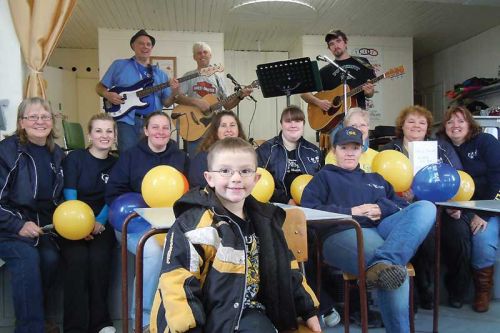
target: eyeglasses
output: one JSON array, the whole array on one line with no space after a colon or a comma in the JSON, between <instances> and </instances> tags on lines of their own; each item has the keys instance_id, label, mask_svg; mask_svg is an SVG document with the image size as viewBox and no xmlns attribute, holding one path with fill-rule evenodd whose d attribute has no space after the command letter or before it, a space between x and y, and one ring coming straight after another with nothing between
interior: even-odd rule
<instances>
[{"instance_id":1,"label":"eyeglasses","mask_svg":"<svg viewBox=\"0 0 500 333\"><path fill-rule=\"evenodd\" d=\"M21 118L27 120L28 120L32 122L35 122L39 120L45 121L49 121L53 119L54 118L50 115L31 115L27 116Z\"/></svg>"},{"instance_id":2,"label":"eyeglasses","mask_svg":"<svg viewBox=\"0 0 500 333\"><path fill-rule=\"evenodd\" d=\"M220 176L228 178L233 176L236 173L234 172L238 172L241 177L250 177L254 175L256 171L257 170L249 169L238 170L226 169L225 168L218 170L213 170L208 172L215 172L220 174Z\"/></svg>"}]
</instances>

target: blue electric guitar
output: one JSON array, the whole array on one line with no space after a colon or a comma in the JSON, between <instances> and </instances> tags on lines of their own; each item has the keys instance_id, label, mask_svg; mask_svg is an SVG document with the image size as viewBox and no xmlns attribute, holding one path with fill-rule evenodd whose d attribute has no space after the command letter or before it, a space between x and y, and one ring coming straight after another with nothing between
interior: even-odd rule
<instances>
[{"instance_id":1,"label":"blue electric guitar","mask_svg":"<svg viewBox=\"0 0 500 333\"><path fill-rule=\"evenodd\" d=\"M114 118L119 118L134 110L147 108L150 105L140 99L144 97L170 86L169 81L152 87L153 82L153 78L147 78L138 82L131 86L125 87L120 87L116 86L109 89L108 91L117 93L121 96L124 103L122 104L115 105L105 98L103 100L104 111ZM178 81L179 83L201 76L210 76L217 72L223 72L224 70L223 65L215 65L217 66L212 66L201 69L199 72L179 78Z\"/></svg>"}]
</instances>

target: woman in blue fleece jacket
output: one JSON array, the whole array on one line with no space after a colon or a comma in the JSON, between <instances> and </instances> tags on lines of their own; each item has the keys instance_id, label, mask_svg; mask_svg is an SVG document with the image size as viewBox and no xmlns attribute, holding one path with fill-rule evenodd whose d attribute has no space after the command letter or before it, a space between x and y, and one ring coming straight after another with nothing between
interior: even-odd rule
<instances>
[{"instance_id":1,"label":"woman in blue fleece jacket","mask_svg":"<svg viewBox=\"0 0 500 333\"><path fill-rule=\"evenodd\" d=\"M500 200L500 142L490 134L482 133L479 125L474 119L469 111L463 105L451 108L445 113L439 133L444 135L453 145L461 160L464 169L475 181L475 190L472 200ZM475 288L475 295L473 303L473 309L478 312L488 312L493 283L494 265L499 238L500 222L499 215L477 214L472 219L470 223L472 238L472 257L471 261Z\"/></svg>"},{"instance_id":2,"label":"woman in blue fleece jacket","mask_svg":"<svg viewBox=\"0 0 500 333\"><path fill-rule=\"evenodd\" d=\"M301 203L304 207L351 215L360 223L363 229L365 260L368 268L366 272L368 288L377 288L379 305L387 333L409 333L409 285L405 267L434 224L436 213L435 205L427 201L421 201L411 204L396 195L391 185L376 173L366 173L360 169L358 162L362 152L362 132L352 127L347 127L338 131L333 138L332 149L336 157L338 166L328 165L318 172L304 190ZM344 230L328 235L323 243L323 254L326 261L348 273L358 274L356 251L356 237L354 229Z\"/></svg>"},{"instance_id":3,"label":"woman in blue fleece jacket","mask_svg":"<svg viewBox=\"0 0 500 333\"><path fill-rule=\"evenodd\" d=\"M170 165L186 175L188 168L188 159L186 154L177 148L176 143L170 140L171 130L170 116L160 111L149 114L144 123L144 131L146 138L142 140L135 146L122 153L111 171L105 194L106 203L110 206L116 198L125 193L134 192L141 193L142 180L148 171L159 165ZM150 238L145 244L144 253L144 275L143 316L143 326L148 326L151 308L159 277L162 257L162 249L154 239ZM128 234L127 239L128 250L135 254L138 242L147 229L143 232ZM118 235L119 241L122 237Z\"/></svg>"}]
</instances>

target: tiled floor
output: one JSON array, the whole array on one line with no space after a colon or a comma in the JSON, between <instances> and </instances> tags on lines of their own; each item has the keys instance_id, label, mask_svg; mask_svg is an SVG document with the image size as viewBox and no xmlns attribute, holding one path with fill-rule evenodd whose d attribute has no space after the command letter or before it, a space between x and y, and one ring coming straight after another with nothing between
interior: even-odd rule
<instances>
[{"instance_id":1,"label":"tiled floor","mask_svg":"<svg viewBox=\"0 0 500 333\"><path fill-rule=\"evenodd\" d=\"M439 332L446 333L500 333L500 299L491 303L491 308L489 312L480 314L473 312L469 305L464 305L463 309L455 309L445 306L440 306L440 311ZM416 333L427 332L432 332L432 311L420 310L415 317ZM343 332L343 326L340 325L333 328L327 328L322 332L327 333L339 333ZM0 327L0 333L9 333L13 332L13 327ZM360 327L354 325L350 325L350 332L355 333L361 332ZM386 330L382 328L380 329L370 329L369 333L382 333ZM115 325L117 332L121 333L121 321L116 321Z\"/></svg>"}]
</instances>

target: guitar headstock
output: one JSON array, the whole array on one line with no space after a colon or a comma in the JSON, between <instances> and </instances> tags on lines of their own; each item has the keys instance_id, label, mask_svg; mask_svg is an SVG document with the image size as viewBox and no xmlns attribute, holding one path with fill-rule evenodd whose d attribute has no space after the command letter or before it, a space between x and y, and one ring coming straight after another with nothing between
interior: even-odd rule
<instances>
[{"instance_id":1,"label":"guitar headstock","mask_svg":"<svg viewBox=\"0 0 500 333\"><path fill-rule=\"evenodd\" d=\"M200 76L210 76L218 72L223 72L224 70L224 69L223 65L219 64L221 65L212 65L208 67L204 68L199 71Z\"/></svg>"},{"instance_id":2,"label":"guitar headstock","mask_svg":"<svg viewBox=\"0 0 500 333\"><path fill-rule=\"evenodd\" d=\"M405 72L404 66L400 65L402 66L395 67L390 69L386 72L384 73L384 77L387 78L394 78L403 75Z\"/></svg>"}]
</instances>

